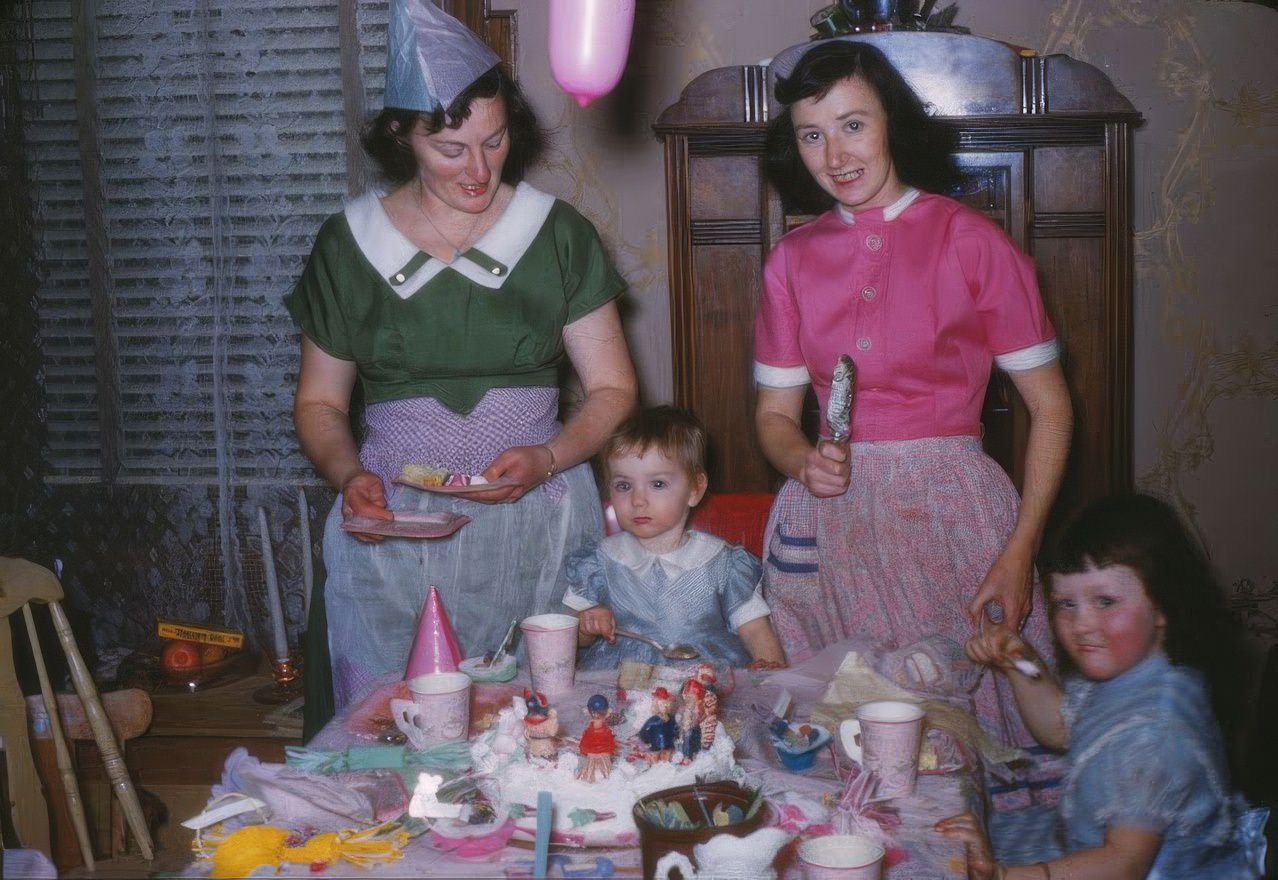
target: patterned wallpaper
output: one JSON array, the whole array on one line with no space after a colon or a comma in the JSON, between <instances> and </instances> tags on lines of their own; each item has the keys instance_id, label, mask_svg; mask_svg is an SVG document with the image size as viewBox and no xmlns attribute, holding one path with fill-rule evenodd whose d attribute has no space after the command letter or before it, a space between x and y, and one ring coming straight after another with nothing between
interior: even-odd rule
<instances>
[{"instance_id":1,"label":"patterned wallpaper","mask_svg":"<svg viewBox=\"0 0 1278 880\"><path fill-rule=\"evenodd\" d=\"M1278 202L1278 70L1271 62L1271 47L1278 44L1278 13L1262 4L1229 0L961 0L958 21L980 34L1050 53L1067 53L1102 69L1147 119L1135 136L1136 318L1135 461L1138 486L1175 502L1206 543L1252 633L1268 643L1278 641L1278 288L1278 256L1270 207ZM518 10L519 74L554 138L552 154L533 182L572 201L598 225L632 287L625 306L626 327L647 401L671 398L671 357L667 295L662 154L649 126L694 75L717 66L756 62L808 37L807 17L823 0L777 3L770 0L641 0L628 68L618 91L582 111L556 88L545 52L546 4L541 0L496 0L493 6Z\"/></svg>"}]
</instances>

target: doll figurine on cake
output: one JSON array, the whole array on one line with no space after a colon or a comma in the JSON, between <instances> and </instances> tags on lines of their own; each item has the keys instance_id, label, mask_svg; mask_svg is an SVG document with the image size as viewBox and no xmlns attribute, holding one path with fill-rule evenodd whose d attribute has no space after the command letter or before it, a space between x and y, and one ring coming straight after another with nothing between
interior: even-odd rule
<instances>
[{"instance_id":1,"label":"doll figurine on cake","mask_svg":"<svg viewBox=\"0 0 1278 880\"><path fill-rule=\"evenodd\" d=\"M653 714L645 721L638 734L639 739L648 747L648 753L644 756L650 764L670 760L677 737L677 726L672 710L672 699L667 689L659 686L653 691L651 705Z\"/></svg>"},{"instance_id":2,"label":"doll figurine on cake","mask_svg":"<svg viewBox=\"0 0 1278 880\"><path fill-rule=\"evenodd\" d=\"M557 735L559 731L559 724L556 710L549 706L545 696L539 692L535 693L525 690L524 697L528 712L523 721L527 755L530 758L555 759L558 748Z\"/></svg>"},{"instance_id":3,"label":"doll figurine on cake","mask_svg":"<svg viewBox=\"0 0 1278 880\"><path fill-rule=\"evenodd\" d=\"M700 745L702 749L709 749L713 744L718 721L718 707L717 676L712 665L708 663L701 663L698 668L694 679L704 686L703 711Z\"/></svg>"},{"instance_id":4,"label":"doll figurine on cake","mask_svg":"<svg viewBox=\"0 0 1278 880\"><path fill-rule=\"evenodd\" d=\"M608 725L609 701L602 694L596 694L588 699L587 708L590 719L580 738L579 753L586 760L577 770L577 777L588 782L593 782L600 778L607 779L611 773L613 757L617 749L616 738Z\"/></svg>"},{"instance_id":5,"label":"doll figurine on cake","mask_svg":"<svg viewBox=\"0 0 1278 880\"><path fill-rule=\"evenodd\" d=\"M677 719L679 741L677 751L681 763L690 763L702 747L702 724L706 716L704 709L705 684L694 678L685 682L681 691L682 703Z\"/></svg>"}]
</instances>

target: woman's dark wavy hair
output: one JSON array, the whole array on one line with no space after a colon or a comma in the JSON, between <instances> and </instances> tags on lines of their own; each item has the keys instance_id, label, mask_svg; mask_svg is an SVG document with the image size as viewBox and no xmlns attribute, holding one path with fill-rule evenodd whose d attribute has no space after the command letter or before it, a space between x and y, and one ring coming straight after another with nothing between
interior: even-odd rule
<instances>
[{"instance_id":1,"label":"woman's dark wavy hair","mask_svg":"<svg viewBox=\"0 0 1278 880\"><path fill-rule=\"evenodd\" d=\"M959 183L959 173L951 153L956 142L953 128L929 114L921 100L882 52L865 42L834 40L815 47L803 55L789 77L778 78L775 89L776 100L787 108L769 125L767 144L769 177L790 206L800 210L821 211L831 208L835 200L815 182L801 160L792 123L791 106L802 98L823 98L839 81L858 76L875 91L886 112L888 123L888 145L899 179L907 185L934 193L947 194Z\"/></svg>"},{"instance_id":2,"label":"woman's dark wavy hair","mask_svg":"<svg viewBox=\"0 0 1278 880\"><path fill-rule=\"evenodd\" d=\"M1206 555L1178 515L1168 504L1152 496L1135 494L1106 497L1091 504L1065 527L1044 567L1050 588L1051 575L1080 573L1089 569L1121 565L1136 571L1150 599L1166 618L1165 651L1173 663L1197 668L1207 680L1215 713L1229 743L1239 726L1246 692L1246 661L1240 650L1242 642L1241 628L1228 612L1225 598Z\"/></svg>"},{"instance_id":3,"label":"woman's dark wavy hair","mask_svg":"<svg viewBox=\"0 0 1278 880\"><path fill-rule=\"evenodd\" d=\"M386 107L368 123L362 136L363 147L387 180L398 185L412 180L418 173L417 163L411 147L410 136L419 119L424 121L430 134L446 128L456 129L470 116L472 103L477 99L501 97L507 112L510 150L502 171L502 183L515 184L522 180L528 168L535 164L544 147L545 136L530 105L516 82L498 65L482 75L458 95L446 110L440 107L430 113Z\"/></svg>"}]
</instances>

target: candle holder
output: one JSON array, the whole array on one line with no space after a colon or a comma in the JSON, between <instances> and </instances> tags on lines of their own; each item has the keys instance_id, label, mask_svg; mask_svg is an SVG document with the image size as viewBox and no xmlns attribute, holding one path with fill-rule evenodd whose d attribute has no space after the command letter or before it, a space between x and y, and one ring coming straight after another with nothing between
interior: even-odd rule
<instances>
[{"instance_id":1,"label":"candle holder","mask_svg":"<svg viewBox=\"0 0 1278 880\"><path fill-rule=\"evenodd\" d=\"M270 658L273 684L258 688L253 693L254 702L277 705L287 703L303 695L303 690L301 657L295 652L291 652L286 658Z\"/></svg>"}]
</instances>

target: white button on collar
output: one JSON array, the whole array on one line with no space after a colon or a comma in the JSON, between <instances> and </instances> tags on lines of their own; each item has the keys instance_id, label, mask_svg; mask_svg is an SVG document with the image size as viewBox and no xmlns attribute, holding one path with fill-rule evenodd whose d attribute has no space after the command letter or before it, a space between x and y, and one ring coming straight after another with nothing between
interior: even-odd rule
<instances>
[{"instance_id":1,"label":"white button on collar","mask_svg":"<svg viewBox=\"0 0 1278 880\"><path fill-rule=\"evenodd\" d=\"M402 273L398 273L392 277L395 283L404 283L406 276Z\"/></svg>"}]
</instances>

